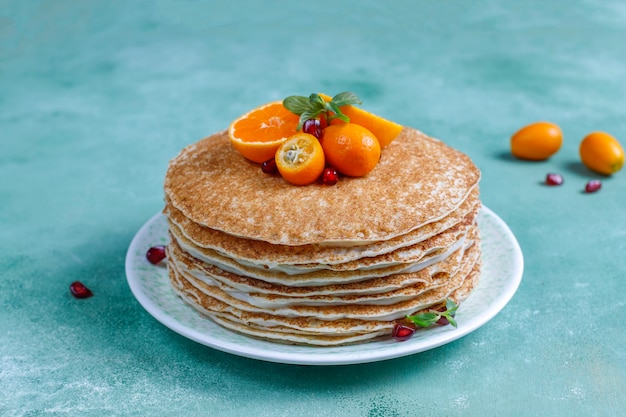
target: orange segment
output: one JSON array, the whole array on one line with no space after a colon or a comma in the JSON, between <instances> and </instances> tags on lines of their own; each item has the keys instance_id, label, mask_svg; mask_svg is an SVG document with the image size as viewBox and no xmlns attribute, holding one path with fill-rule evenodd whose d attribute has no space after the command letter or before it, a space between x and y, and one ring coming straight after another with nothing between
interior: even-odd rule
<instances>
[{"instance_id":1,"label":"orange segment","mask_svg":"<svg viewBox=\"0 0 626 417\"><path fill-rule=\"evenodd\" d=\"M276 151L287 138L296 133L299 117L288 110L282 105L282 101L277 101L260 106L241 116L231 123L228 132L232 144L244 157L257 163L261 163L274 157Z\"/></svg>"},{"instance_id":2,"label":"orange segment","mask_svg":"<svg viewBox=\"0 0 626 417\"><path fill-rule=\"evenodd\" d=\"M313 135L305 133L299 133L292 136L280 145L275 155L275 159L277 166L279 172L285 180L294 185L306 185L315 182L320 176L325 166L325 159L324 152L320 143Z\"/></svg>"},{"instance_id":3,"label":"orange segment","mask_svg":"<svg viewBox=\"0 0 626 417\"><path fill-rule=\"evenodd\" d=\"M364 176L374 168L380 159L381 152L381 148L377 139L369 130L362 126L352 123L341 122L340 124L332 124L324 129L321 141L325 156L328 164L344 175L356 177Z\"/></svg>"},{"instance_id":4,"label":"orange segment","mask_svg":"<svg viewBox=\"0 0 626 417\"><path fill-rule=\"evenodd\" d=\"M347 105L340 108L343 113L350 118L350 122L364 127L375 135L381 147L384 147L390 143L401 131L403 127L399 124L388 120L355 106ZM328 102L332 100L332 97L320 93L320 95L324 100ZM334 119L330 124L335 124L344 123L338 119Z\"/></svg>"}]
</instances>

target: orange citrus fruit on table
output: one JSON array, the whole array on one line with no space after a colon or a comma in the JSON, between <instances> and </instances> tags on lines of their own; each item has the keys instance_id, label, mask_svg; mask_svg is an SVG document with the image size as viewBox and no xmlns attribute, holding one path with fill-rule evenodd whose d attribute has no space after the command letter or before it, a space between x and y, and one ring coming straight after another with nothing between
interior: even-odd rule
<instances>
[{"instance_id":1,"label":"orange citrus fruit on table","mask_svg":"<svg viewBox=\"0 0 626 417\"><path fill-rule=\"evenodd\" d=\"M624 150L621 145L614 137L607 133L603 132L592 132L583 139L580 145L579 151L582 162L586 166L591 170L606 175L610 175L620 170L624 164Z\"/></svg>"},{"instance_id":2,"label":"orange citrus fruit on table","mask_svg":"<svg viewBox=\"0 0 626 417\"><path fill-rule=\"evenodd\" d=\"M275 159L278 170L282 177L288 182L295 185L305 185L313 183L319 178L323 171L325 166L325 156L321 145L317 138L310 134L306 133L298 133L293 135L280 145L275 154Z\"/></svg>"},{"instance_id":3,"label":"orange citrus fruit on table","mask_svg":"<svg viewBox=\"0 0 626 417\"><path fill-rule=\"evenodd\" d=\"M327 163L344 175L356 177L364 176L374 168L380 159L381 151L380 145L375 135L363 126L357 124L341 122L340 124L332 124L324 129L322 134L321 141Z\"/></svg>"},{"instance_id":4,"label":"orange citrus fruit on table","mask_svg":"<svg viewBox=\"0 0 626 417\"><path fill-rule=\"evenodd\" d=\"M289 137L296 133L299 117L288 110L282 105L282 101L277 101L260 106L243 115L232 122L228 131L229 137L235 149L248 159L257 163L261 163L273 158L278 148Z\"/></svg>"},{"instance_id":5,"label":"orange citrus fruit on table","mask_svg":"<svg viewBox=\"0 0 626 417\"><path fill-rule=\"evenodd\" d=\"M562 133L560 128L556 124L548 122L536 122L522 128L513 135L510 142L512 154L518 158L522 159L539 161L547 159L560 149L562 142Z\"/></svg>"},{"instance_id":6,"label":"orange citrus fruit on table","mask_svg":"<svg viewBox=\"0 0 626 417\"><path fill-rule=\"evenodd\" d=\"M340 109L344 114L350 118L350 122L364 127L375 135L381 147L385 147L387 145L400 133L403 128L403 126L379 116L352 105L340 106ZM331 101L332 97L324 94L319 94L326 102ZM339 124L344 122L338 119L334 119L330 124Z\"/></svg>"}]
</instances>

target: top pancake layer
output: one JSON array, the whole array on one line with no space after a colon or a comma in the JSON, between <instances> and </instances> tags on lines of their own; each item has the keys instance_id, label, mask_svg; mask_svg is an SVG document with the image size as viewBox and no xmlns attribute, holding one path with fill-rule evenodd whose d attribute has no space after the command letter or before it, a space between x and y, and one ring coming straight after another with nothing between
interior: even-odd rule
<instances>
[{"instance_id":1,"label":"top pancake layer","mask_svg":"<svg viewBox=\"0 0 626 417\"><path fill-rule=\"evenodd\" d=\"M396 139L384 149L379 164L366 176L338 182L335 186L312 185L299 187L289 184L279 177L264 174L258 166L246 160L232 147L225 131L213 135L183 149L179 155L170 162L165 181L165 193L172 205L192 221L235 236L285 245L297 245L327 243L362 244L390 239L409 232L447 215L460 205L479 181L480 172L466 155L414 129L405 127Z\"/></svg>"}]
</instances>

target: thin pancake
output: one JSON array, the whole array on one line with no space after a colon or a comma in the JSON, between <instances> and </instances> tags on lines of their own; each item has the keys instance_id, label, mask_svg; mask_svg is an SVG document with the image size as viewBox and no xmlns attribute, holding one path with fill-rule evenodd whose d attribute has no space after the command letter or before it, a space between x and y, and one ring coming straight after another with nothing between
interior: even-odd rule
<instances>
[{"instance_id":1,"label":"thin pancake","mask_svg":"<svg viewBox=\"0 0 626 417\"><path fill-rule=\"evenodd\" d=\"M237 259L241 262L272 269L280 265L300 265L305 264L315 259L317 263L329 265L340 264L363 258L378 256L424 241L448 229L461 222L470 215L476 216L480 206L478 187L474 187L471 193L459 208L442 219L429 223L418 229L385 241L373 242L367 245L347 246L337 246L313 244L308 244L297 246L278 245L256 240L245 239L205 227L190 220L179 210L172 205L167 198L164 212L168 217L168 221L186 238L200 248L212 249L227 257Z\"/></svg>"},{"instance_id":2,"label":"thin pancake","mask_svg":"<svg viewBox=\"0 0 626 417\"><path fill-rule=\"evenodd\" d=\"M239 237L286 245L298 245L334 242L363 243L388 240L444 218L459 207L466 199L479 181L480 172L466 155L414 129L406 127L386 148L376 168L366 176L338 182L334 187L309 186L297 187L262 173L258 166L246 160L233 150L226 132L218 133L187 147L170 162L166 175L164 189L167 197L174 207L195 223Z\"/></svg>"},{"instance_id":3,"label":"thin pancake","mask_svg":"<svg viewBox=\"0 0 626 417\"><path fill-rule=\"evenodd\" d=\"M171 274L174 289L186 301L201 312L226 327L247 335L284 343L289 343L324 346L340 345L372 339L389 333L394 325L394 321L367 321L356 319L340 319L333 321L327 321L304 317L281 318L262 313L248 313L233 308L205 294L189 284L178 280L175 274ZM459 304L466 298L460 298L470 293L476 284L480 273L480 260L464 278L462 285L448 296ZM440 304L441 301L412 312L411 314L421 312Z\"/></svg>"},{"instance_id":4,"label":"thin pancake","mask_svg":"<svg viewBox=\"0 0 626 417\"><path fill-rule=\"evenodd\" d=\"M473 263L479 257L479 252L476 246L471 246L466 255L463 250L459 249L451 261L452 266L450 272L439 272L434 275L429 282L419 282L387 291L380 290L372 292L342 295L330 293L316 295L308 294L301 295L287 294L278 294L262 292L250 292L240 291L216 281L208 281L182 268L177 264L173 268L187 280L193 282L200 282L208 286L218 287L222 291L234 298L259 308L273 310L284 307L295 306L324 306L354 304L381 305L389 305L412 299L426 292L445 285L449 283L450 277L460 269L462 260ZM376 290L374 284L370 283L372 288Z\"/></svg>"},{"instance_id":5,"label":"thin pancake","mask_svg":"<svg viewBox=\"0 0 626 417\"><path fill-rule=\"evenodd\" d=\"M317 286L292 286L273 283L224 271L214 266L201 262L182 251L174 241L168 248L167 263L172 263L175 268L211 285L223 287L240 293L255 294L270 294L287 297L306 297L323 295L342 296L367 295L384 293L420 283L432 285L434 275L441 274L453 275L460 267L465 253L464 248L459 248L443 261L414 273L398 274L355 282Z\"/></svg>"},{"instance_id":6,"label":"thin pancake","mask_svg":"<svg viewBox=\"0 0 626 417\"><path fill-rule=\"evenodd\" d=\"M211 304L212 308L203 306L210 310L220 311L225 309L229 311L241 311L247 314L268 314L271 310L271 315L276 318L312 317L330 323L337 320L348 319L391 321L401 318L410 313L427 307L443 300L463 284L465 278L471 270L474 264L467 261L459 272L450 277L443 285L420 294L414 298L389 305L349 304L344 305L316 306L299 305L281 307L269 310L260 308L235 298L219 288L194 279L189 279L174 268L169 268L170 274L176 276L178 282L183 282L185 287L193 286L205 295L216 301Z\"/></svg>"}]
</instances>

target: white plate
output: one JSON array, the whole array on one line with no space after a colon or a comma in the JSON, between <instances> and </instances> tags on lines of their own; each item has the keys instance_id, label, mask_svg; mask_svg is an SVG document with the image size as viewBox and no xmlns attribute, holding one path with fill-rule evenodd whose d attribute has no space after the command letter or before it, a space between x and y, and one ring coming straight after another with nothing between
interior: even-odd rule
<instances>
[{"instance_id":1,"label":"white plate","mask_svg":"<svg viewBox=\"0 0 626 417\"><path fill-rule=\"evenodd\" d=\"M478 219L482 240L483 267L479 284L458 310L456 316L458 327L440 326L419 331L408 341L399 342L392 339L339 347L313 347L279 344L248 337L223 328L200 314L176 295L170 287L166 268L150 264L145 257L146 251L153 245L168 244L166 217L159 213L152 217L136 234L129 247L126 259L126 272L129 285L135 297L150 314L167 327L192 340L219 350L246 357L281 363L317 365L330 365L364 363L400 357L434 348L458 339L477 329L495 316L510 300L519 286L523 271L523 257L518 243L508 226L492 211L484 207L480 211Z\"/></svg>"}]
</instances>

